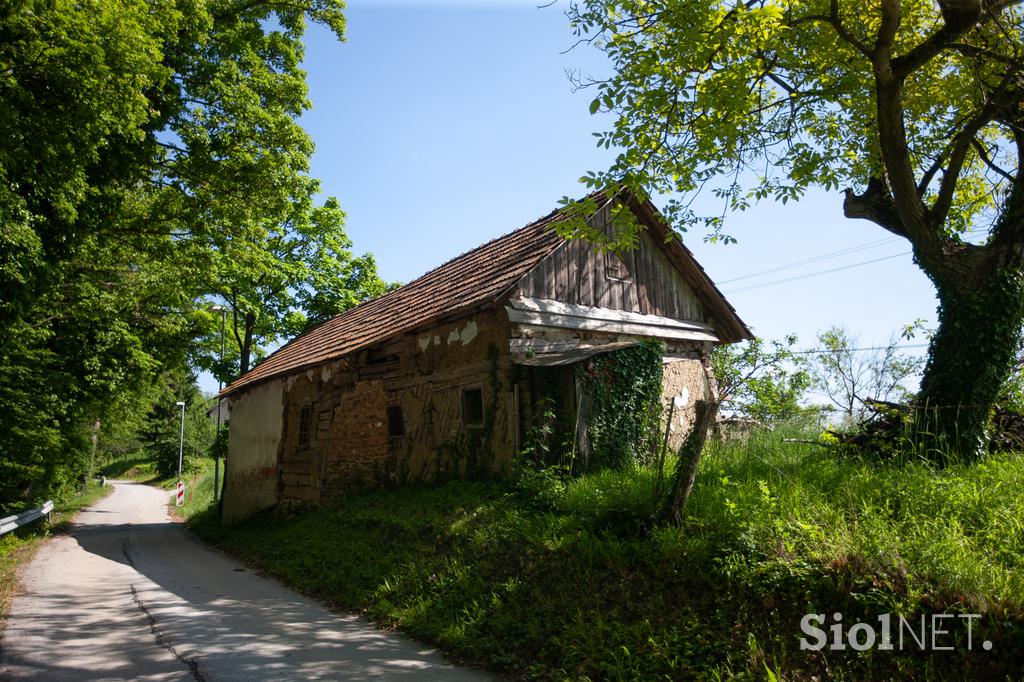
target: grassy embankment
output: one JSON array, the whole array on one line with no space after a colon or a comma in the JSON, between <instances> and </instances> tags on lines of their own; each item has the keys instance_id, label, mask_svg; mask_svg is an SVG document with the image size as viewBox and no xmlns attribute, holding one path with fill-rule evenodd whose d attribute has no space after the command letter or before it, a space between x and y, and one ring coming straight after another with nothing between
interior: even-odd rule
<instances>
[{"instance_id":1,"label":"grassy embankment","mask_svg":"<svg viewBox=\"0 0 1024 682\"><path fill-rule=\"evenodd\" d=\"M323 510L286 516L267 514L225 531L205 512L194 513L209 501L193 500L191 524L205 538L331 605L364 612L383 624L436 643L453 656L517 676L572 679L763 678L1003 678L1019 676L1024 649L1024 456L998 454L978 465L938 469L921 462L885 463L837 456L824 448L782 443L778 432L758 435L745 443L711 446L702 463L684 528L649 527L654 476L647 470L597 473L571 481L567 486L535 484L527 491L510 484L463 482L352 495ZM956 652L800 652L800 618L807 612L843 612L846 625L887 613L913 615L943 611L984 614L973 626L973 650L967 651L962 626L938 644L956 644ZM990 652L979 647L986 638L994 644Z\"/></svg>"},{"instance_id":2,"label":"grassy embankment","mask_svg":"<svg viewBox=\"0 0 1024 682\"><path fill-rule=\"evenodd\" d=\"M198 458L189 463L193 470L185 473L183 477L186 485L185 498L185 505L175 513L186 518L206 509L210 504L213 494L214 464L212 458ZM114 460L100 471L109 479L128 480L171 490L175 490L177 475L161 476L157 470L157 465L154 460L143 458L131 458L123 460ZM221 462L221 471L223 474L223 462Z\"/></svg>"},{"instance_id":3,"label":"grassy embankment","mask_svg":"<svg viewBox=\"0 0 1024 682\"><path fill-rule=\"evenodd\" d=\"M100 473L109 479L120 480L127 480L139 482L156 484L159 479L155 461L145 457L130 457L123 459L115 459L101 468Z\"/></svg>"},{"instance_id":4,"label":"grassy embankment","mask_svg":"<svg viewBox=\"0 0 1024 682\"><path fill-rule=\"evenodd\" d=\"M71 518L81 509L97 501L111 492L111 487L101 488L97 482L90 482L83 491L63 499L55 500L55 508L49 521L43 519L10 533L0 538L0 616L6 613L9 604L17 588L17 570L29 561L42 542L53 533L64 530L69 526Z\"/></svg>"},{"instance_id":5,"label":"grassy embankment","mask_svg":"<svg viewBox=\"0 0 1024 682\"><path fill-rule=\"evenodd\" d=\"M175 514L183 519L188 519L208 510L212 504L214 484L214 464L212 459L204 458L198 461L198 470L184 477L186 486L185 491L185 502L183 506L175 509ZM161 480L158 484L173 490L176 484L176 477ZM223 476L224 470L223 460L220 464L220 475Z\"/></svg>"}]
</instances>

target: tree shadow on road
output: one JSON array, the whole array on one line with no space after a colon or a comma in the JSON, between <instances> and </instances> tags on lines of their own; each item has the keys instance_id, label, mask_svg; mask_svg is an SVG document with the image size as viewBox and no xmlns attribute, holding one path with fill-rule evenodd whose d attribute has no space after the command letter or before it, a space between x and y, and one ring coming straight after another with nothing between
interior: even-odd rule
<instances>
[{"instance_id":1,"label":"tree shadow on road","mask_svg":"<svg viewBox=\"0 0 1024 682\"><path fill-rule=\"evenodd\" d=\"M26 660L16 652L5 660L11 679L236 679L240 680L331 679L360 680L401 679L482 679L477 673L449 666L433 650L390 632L381 631L362 617L336 614L200 544L181 526L173 523L111 524L91 522L74 526L62 557L71 573L77 552L91 556L89 572L71 576L48 593L35 595L41 602L33 615L19 616L16 627L22 637L31 632L42 633L36 643L49 649L48 661Z\"/></svg>"}]
</instances>

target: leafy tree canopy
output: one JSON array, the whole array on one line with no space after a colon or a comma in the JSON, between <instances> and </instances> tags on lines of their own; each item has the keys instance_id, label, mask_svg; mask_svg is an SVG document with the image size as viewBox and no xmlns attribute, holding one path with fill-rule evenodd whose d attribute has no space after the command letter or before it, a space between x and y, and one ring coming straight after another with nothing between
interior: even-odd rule
<instances>
[{"instance_id":1,"label":"leafy tree canopy","mask_svg":"<svg viewBox=\"0 0 1024 682\"><path fill-rule=\"evenodd\" d=\"M819 351L810 357L810 373L816 386L848 422L864 416L871 401L906 402L910 393L905 383L920 372L922 359L899 352L895 335L883 346L859 349L858 336L842 326L832 326L818 334Z\"/></svg>"},{"instance_id":2,"label":"leafy tree canopy","mask_svg":"<svg viewBox=\"0 0 1024 682\"><path fill-rule=\"evenodd\" d=\"M352 243L343 230L344 214L334 199L329 199L321 206L313 206L309 200L295 204L287 220L280 223L266 221L250 234L238 236L227 233L212 235L205 247L210 263L207 273L209 295L226 307L228 336L231 347L227 365L219 366L220 331L217 319L206 319L204 342L199 345L197 362L227 381L248 371L252 360L260 356L262 348L284 336L294 335L345 310L384 293L389 288L377 275L376 263L371 254L355 257L350 251Z\"/></svg>"},{"instance_id":3,"label":"leafy tree canopy","mask_svg":"<svg viewBox=\"0 0 1024 682\"><path fill-rule=\"evenodd\" d=\"M597 135L598 145L622 149L609 169L587 175L583 181L614 199L620 187L669 193L668 213L680 228L702 224L711 239L729 239L722 216L768 198L784 202L801 198L810 187L844 190L843 211L847 217L869 220L910 241L916 262L934 283L940 302L938 330L932 339L920 397L929 414L919 431L933 438L925 447L940 458L945 451L982 454L989 411L1013 364L1024 316L1024 187L1018 171L1024 150L1024 13L1018 0L881 0L872 4L847 0L580 0L567 11L581 41L592 43L609 55L614 71L608 79L580 81L596 91L590 110L612 112L615 124ZM985 244L969 244L961 237L970 226L989 230ZM704 192L718 198L720 209L699 212L694 200Z\"/></svg>"},{"instance_id":4,"label":"leafy tree canopy","mask_svg":"<svg viewBox=\"0 0 1024 682\"><path fill-rule=\"evenodd\" d=\"M600 146L623 148L610 169L588 175L587 183L598 187L622 181L678 195L667 206L677 225L705 224L713 237L722 235L723 213L697 214L692 199L703 189L722 199L725 212L747 209L760 199L795 200L811 188L866 187L896 165L909 174L906 201L913 201L943 233L959 233L998 206L1014 165L1007 147L1015 128L1018 71L1006 66L1019 61L1021 16L1012 3L893 1L872 4L823 0L734 2L723 0L593 0L573 5L570 14L578 35L603 49L615 65L612 78L579 82L598 90L590 110L616 113L614 128L596 135ZM901 86L897 102L879 102L878 85ZM857 217L873 209L848 192L847 209ZM887 104L900 122L880 121L880 104ZM883 135L895 148L883 151Z\"/></svg>"},{"instance_id":5,"label":"leafy tree canopy","mask_svg":"<svg viewBox=\"0 0 1024 682\"><path fill-rule=\"evenodd\" d=\"M794 351L798 338L791 334L782 339L769 341L759 338L740 344L718 346L712 354L712 365L724 409L733 411L756 420L762 424L771 425L791 418L800 413L802 400L811 384L810 375Z\"/></svg>"},{"instance_id":6,"label":"leafy tree canopy","mask_svg":"<svg viewBox=\"0 0 1024 682\"><path fill-rule=\"evenodd\" d=\"M105 424L122 419L158 382L163 371L182 371L195 342L220 322L201 309L235 275L225 264L234 244L246 243L244 265L288 282L286 304L306 305L317 316L346 297L339 276L371 268L372 259L351 259L335 201L315 202L319 186L308 174L312 142L297 121L309 104L301 62L306 21L320 22L343 38L342 0L301 0L285 3L250 0L72 2L68 0L13 0L0 9L0 413L0 501L28 501L60 490L86 474L93 447ZM314 235L301 258L318 249L333 266L317 273L270 273L269 257L285 235ZM277 260L277 268L293 267L295 261Z\"/></svg>"}]
</instances>

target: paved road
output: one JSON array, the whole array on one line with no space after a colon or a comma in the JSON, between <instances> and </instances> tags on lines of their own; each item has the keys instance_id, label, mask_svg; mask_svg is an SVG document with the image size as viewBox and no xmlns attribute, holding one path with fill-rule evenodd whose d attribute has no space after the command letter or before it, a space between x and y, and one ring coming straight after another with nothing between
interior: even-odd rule
<instances>
[{"instance_id":1,"label":"paved road","mask_svg":"<svg viewBox=\"0 0 1024 682\"><path fill-rule=\"evenodd\" d=\"M71 533L48 540L24 573L23 592L13 601L0 652L0 678L18 680L249 680L483 680L483 675L448 665L434 651L411 641L377 629L361 618L336 614L269 579L257 576L240 564L202 546L166 515L167 492L141 485L117 482L115 493L80 514Z\"/></svg>"}]
</instances>

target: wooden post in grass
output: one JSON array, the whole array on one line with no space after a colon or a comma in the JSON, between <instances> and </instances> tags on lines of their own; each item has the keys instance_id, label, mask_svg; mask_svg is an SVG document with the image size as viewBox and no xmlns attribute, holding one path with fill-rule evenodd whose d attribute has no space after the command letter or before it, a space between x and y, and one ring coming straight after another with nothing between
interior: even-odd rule
<instances>
[{"instance_id":1,"label":"wooden post in grass","mask_svg":"<svg viewBox=\"0 0 1024 682\"><path fill-rule=\"evenodd\" d=\"M669 403L669 409L662 446L659 454L656 484L656 499L660 498L662 493L664 473L664 468L668 443L674 414L675 400L674 396Z\"/></svg>"},{"instance_id":2,"label":"wooden post in grass","mask_svg":"<svg viewBox=\"0 0 1024 682\"><path fill-rule=\"evenodd\" d=\"M693 487L698 465L709 430L714 422L720 404L716 401L698 400L695 404L696 417L693 427L680 450L669 496L666 501L663 517L666 521L676 525L682 524L685 505Z\"/></svg>"}]
</instances>

